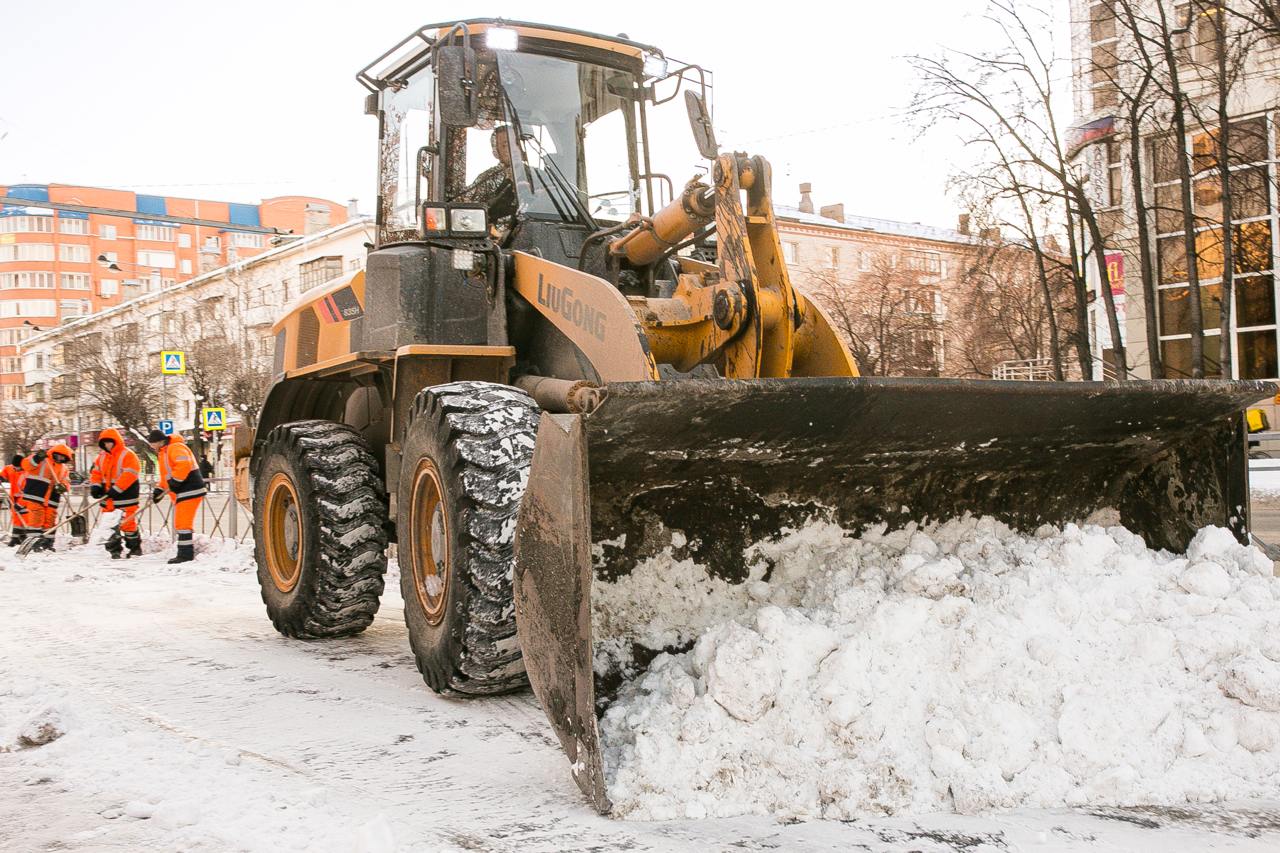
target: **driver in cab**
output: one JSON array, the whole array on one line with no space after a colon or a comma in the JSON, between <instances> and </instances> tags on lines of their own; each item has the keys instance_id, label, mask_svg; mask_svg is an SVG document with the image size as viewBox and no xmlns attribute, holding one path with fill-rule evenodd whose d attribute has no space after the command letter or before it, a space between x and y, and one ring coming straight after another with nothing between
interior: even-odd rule
<instances>
[{"instance_id":1,"label":"driver in cab","mask_svg":"<svg viewBox=\"0 0 1280 853\"><path fill-rule=\"evenodd\" d=\"M454 201L467 202L486 205L487 221L497 226L516 213L516 196L512 178L511 154L509 143L509 129L503 125L494 129L491 136L491 149L498 162L481 173L457 195Z\"/></svg>"}]
</instances>

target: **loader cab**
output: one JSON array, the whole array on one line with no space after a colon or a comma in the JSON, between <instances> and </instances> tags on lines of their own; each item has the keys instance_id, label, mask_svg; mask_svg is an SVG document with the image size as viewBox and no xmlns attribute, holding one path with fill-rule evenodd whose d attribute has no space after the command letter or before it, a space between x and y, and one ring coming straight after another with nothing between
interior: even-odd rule
<instances>
[{"instance_id":1,"label":"loader cab","mask_svg":"<svg viewBox=\"0 0 1280 853\"><path fill-rule=\"evenodd\" d=\"M657 48L628 40L539 25L486 19L424 27L363 71L358 78L370 91L368 108L379 116L378 247L439 238L492 237L503 248L533 250L556 262L576 265L587 236L636 216L651 216L674 198L683 182L707 165L690 132L682 92L693 91L709 111L712 76L701 67L668 61ZM457 207L485 208L483 235L453 227L451 210ZM500 190L507 195L496 207L486 193ZM511 153L506 163L497 156L499 146Z\"/></svg>"}]
</instances>

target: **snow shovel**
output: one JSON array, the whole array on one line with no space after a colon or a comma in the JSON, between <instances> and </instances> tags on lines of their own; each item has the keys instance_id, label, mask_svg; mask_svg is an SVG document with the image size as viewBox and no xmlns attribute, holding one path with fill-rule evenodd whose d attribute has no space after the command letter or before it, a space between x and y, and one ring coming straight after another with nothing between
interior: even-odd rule
<instances>
[{"instance_id":1,"label":"snow shovel","mask_svg":"<svg viewBox=\"0 0 1280 853\"><path fill-rule=\"evenodd\" d=\"M23 558L33 551L37 544L46 537L51 537L59 529L69 524L75 520L86 516L91 509L103 503L108 499L104 497L91 502L78 511L68 516L46 530L39 536L28 537L18 547L16 552L19 559Z\"/></svg>"}]
</instances>

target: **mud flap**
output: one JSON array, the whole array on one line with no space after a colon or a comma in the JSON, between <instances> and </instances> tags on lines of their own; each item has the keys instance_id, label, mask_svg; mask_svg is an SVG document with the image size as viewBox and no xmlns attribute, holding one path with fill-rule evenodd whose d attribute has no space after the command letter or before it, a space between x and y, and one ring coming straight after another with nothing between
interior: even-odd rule
<instances>
[{"instance_id":1,"label":"mud flap","mask_svg":"<svg viewBox=\"0 0 1280 853\"><path fill-rule=\"evenodd\" d=\"M1123 384L833 378L612 384L606 402L590 415L543 415L517 534L514 584L520 640L530 681L574 767L575 779L599 811L609 810L596 727L597 688L592 671L591 585L594 578L615 579L672 543L671 532L680 531L689 556L726 581L746 578L744 547L816 518L830 519L853 531L873 523L990 515L1020 529L1084 520L1097 510L1111 509L1152 547L1183 551L1199 527L1218 524L1248 543L1248 498L1245 408L1276 390L1269 383L1196 381L1131 382Z\"/></svg>"}]
</instances>

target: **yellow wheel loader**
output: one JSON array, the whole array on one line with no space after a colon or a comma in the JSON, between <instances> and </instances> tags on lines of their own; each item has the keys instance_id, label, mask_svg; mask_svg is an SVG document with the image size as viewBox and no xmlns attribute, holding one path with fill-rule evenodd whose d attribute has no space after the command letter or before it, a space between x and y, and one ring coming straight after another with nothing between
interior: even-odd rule
<instances>
[{"instance_id":1,"label":"yellow wheel loader","mask_svg":"<svg viewBox=\"0 0 1280 853\"><path fill-rule=\"evenodd\" d=\"M568 755L578 784L600 811L608 811L596 717L619 683L658 654L639 637L592 637L592 583L622 577L645 558L673 548L722 580L745 579L744 547L819 517L856 529L871 523L985 513L1022 527L1081 520L1106 507L1153 546L1182 549L1201 525L1224 525L1246 541L1248 511L1244 408L1273 390L1263 384L1211 382L1048 383L859 378L849 352L819 305L791 285L775 226L769 165L762 157L718 152L711 130L709 72L632 40L528 23L472 19L417 30L357 75L379 124L377 235L365 268L302 295L276 324L275 372L256 435L239 450L250 476L262 597L279 632L299 639L346 636L368 627L378 607L390 542L396 542L410 644L425 681L439 693L475 697L532 686ZM593 670L594 643L633 646L628 672Z\"/></svg>"}]
</instances>

